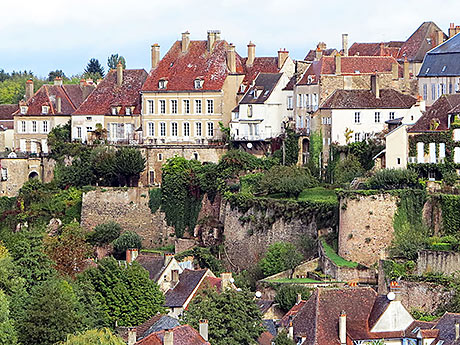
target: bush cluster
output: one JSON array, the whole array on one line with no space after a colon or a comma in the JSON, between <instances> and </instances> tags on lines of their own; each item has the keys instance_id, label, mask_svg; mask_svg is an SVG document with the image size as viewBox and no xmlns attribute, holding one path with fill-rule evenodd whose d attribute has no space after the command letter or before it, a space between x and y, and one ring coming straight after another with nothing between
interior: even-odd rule
<instances>
[{"instance_id":1,"label":"bush cluster","mask_svg":"<svg viewBox=\"0 0 460 345\"><path fill-rule=\"evenodd\" d=\"M417 189L421 188L417 173L411 170L407 169L383 169L378 171L375 175L371 177L366 181L366 185L367 189L383 189L387 190L398 189Z\"/></svg>"}]
</instances>

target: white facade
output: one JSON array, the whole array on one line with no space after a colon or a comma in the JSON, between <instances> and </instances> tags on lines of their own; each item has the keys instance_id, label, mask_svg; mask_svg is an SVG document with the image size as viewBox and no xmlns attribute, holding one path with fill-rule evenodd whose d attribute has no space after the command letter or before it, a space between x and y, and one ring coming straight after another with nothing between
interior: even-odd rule
<instances>
[{"instance_id":1,"label":"white facade","mask_svg":"<svg viewBox=\"0 0 460 345\"><path fill-rule=\"evenodd\" d=\"M76 140L78 141L87 142L88 138L88 134L96 129L96 125L101 124L104 128L104 115L72 115L72 141Z\"/></svg>"},{"instance_id":2,"label":"white facade","mask_svg":"<svg viewBox=\"0 0 460 345\"><path fill-rule=\"evenodd\" d=\"M385 167L389 169L403 169L407 168L408 158L408 135L407 131L408 127L407 125L401 125L386 135L385 140L385 146L386 144L385 153L386 157L385 162Z\"/></svg>"}]
</instances>

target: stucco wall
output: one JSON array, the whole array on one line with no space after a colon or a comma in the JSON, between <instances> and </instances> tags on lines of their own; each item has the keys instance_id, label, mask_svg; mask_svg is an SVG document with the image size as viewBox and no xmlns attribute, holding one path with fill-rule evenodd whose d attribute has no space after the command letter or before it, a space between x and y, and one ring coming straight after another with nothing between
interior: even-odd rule
<instances>
[{"instance_id":1,"label":"stucco wall","mask_svg":"<svg viewBox=\"0 0 460 345\"><path fill-rule=\"evenodd\" d=\"M460 253L453 252L449 251L439 251L423 250L418 253L417 266L417 274L422 275L429 272L438 273L442 273L447 275L451 275L455 272L460 271Z\"/></svg>"},{"instance_id":2,"label":"stucco wall","mask_svg":"<svg viewBox=\"0 0 460 345\"><path fill-rule=\"evenodd\" d=\"M87 192L83 196L82 205L81 224L86 230L91 230L97 225L112 221L119 223L125 231L133 231L143 237L143 245L146 249L161 245L174 243L173 235L175 230L167 225L163 214L158 211L152 214L148 206L149 196L149 189L140 187L126 189L122 188L100 188L96 190Z\"/></svg>"},{"instance_id":3,"label":"stucco wall","mask_svg":"<svg viewBox=\"0 0 460 345\"><path fill-rule=\"evenodd\" d=\"M354 198L347 197L340 200L339 215L339 247L338 254L348 260L357 262L369 267L378 261L379 258L387 257L387 252L393 238L393 218L396 211L398 198L389 194L379 194L367 196L359 195L354 195Z\"/></svg>"}]
</instances>

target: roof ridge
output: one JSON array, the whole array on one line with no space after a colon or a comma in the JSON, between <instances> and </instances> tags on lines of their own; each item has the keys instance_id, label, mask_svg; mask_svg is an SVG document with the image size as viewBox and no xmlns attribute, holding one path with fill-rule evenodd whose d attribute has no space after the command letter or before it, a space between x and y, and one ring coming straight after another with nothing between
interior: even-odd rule
<instances>
[{"instance_id":1,"label":"roof ridge","mask_svg":"<svg viewBox=\"0 0 460 345\"><path fill-rule=\"evenodd\" d=\"M60 89L62 89L65 96L69 102L72 107L74 112L77 108L72 101L70 97L67 93L66 89L65 89L63 84L62 86L61 84ZM62 111L62 108L61 109Z\"/></svg>"}]
</instances>

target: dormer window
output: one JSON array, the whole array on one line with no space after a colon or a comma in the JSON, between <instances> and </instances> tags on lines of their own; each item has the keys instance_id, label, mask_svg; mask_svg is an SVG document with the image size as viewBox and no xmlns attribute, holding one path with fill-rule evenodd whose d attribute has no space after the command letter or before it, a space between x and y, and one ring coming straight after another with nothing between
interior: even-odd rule
<instances>
[{"instance_id":1,"label":"dormer window","mask_svg":"<svg viewBox=\"0 0 460 345\"><path fill-rule=\"evenodd\" d=\"M307 83L310 84L313 82L313 76L312 75L308 75L307 79Z\"/></svg>"},{"instance_id":2,"label":"dormer window","mask_svg":"<svg viewBox=\"0 0 460 345\"><path fill-rule=\"evenodd\" d=\"M48 114L49 110L49 106L42 106L42 114Z\"/></svg>"},{"instance_id":3,"label":"dormer window","mask_svg":"<svg viewBox=\"0 0 460 345\"><path fill-rule=\"evenodd\" d=\"M244 93L246 86L243 84L241 84L240 87L240 92L243 93Z\"/></svg>"},{"instance_id":4,"label":"dormer window","mask_svg":"<svg viewBox=\"0 0 460 345\"><path fill-rule=\"evenodd\" d=\"M117 107L112 107L111 110L111 114L113 115L117 115L118 114L118 110Z\"/></svg>"},{"instance_id":5,"label":"dormer window","mask_svg":"<svg viewBox=\"0 0 460 345\"><path fill-rule=\"evenodd\" d=\"M161 80L159 80L158 88L161 89L166 89L167 85L167 80L163 79Z\"/></svg>"},{"instance_id":6,"label":"dormer window","mask_svg":"<svg viewBox=\"0 0 460 345\"><path fill-rule=\"evenodd\" d=\"M132 115L132 108L130 107L126 107L125 110L125 114L128 115Z\"/></svg>"},{"instance_id":7,"label":"dormer window","mask_svg":"<svg viewBox=\"0 0 460 345\"><path fill-rule=\"evenodd\" d=\"M258 96L258 91L259 90L255 89L253 91L253 97L255 100Z\"/></svg>"},{"instance_id":8,"label":"dormer window","mask_svg":"<svg viewBox=\"0 0 460 345\"><path fill-rule=\"evenodd\" d=\"M196 80L195 78L194 85L195 89L201 89L203 86L203 80L199 78L197 78Z\"/></svg>"},{"instance_id":9,"label":"dormer window","mask_svg":"<svg viewBox=\"0 0 460 345\"><path fill-rule=\"evenodd\" d=\"M20 108L20 112L23 116L24 115L27 113L28 107L26 106L21 106Z\"/></svg>"}]
</instances>

